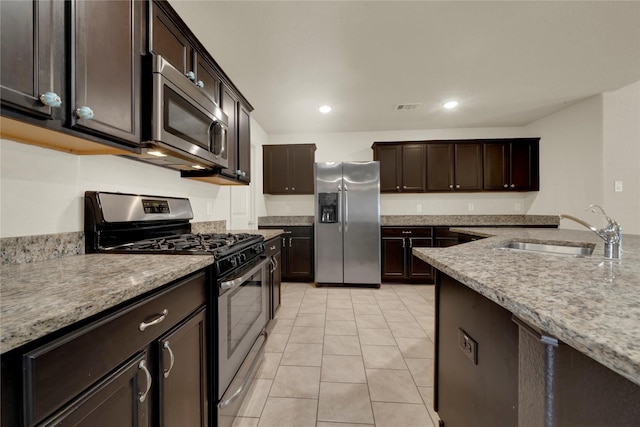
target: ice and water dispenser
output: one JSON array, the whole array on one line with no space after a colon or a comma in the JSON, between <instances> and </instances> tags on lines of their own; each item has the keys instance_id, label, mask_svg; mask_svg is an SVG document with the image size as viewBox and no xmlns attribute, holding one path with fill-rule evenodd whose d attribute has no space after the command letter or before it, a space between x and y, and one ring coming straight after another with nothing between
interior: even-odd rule
<instances>
[{"instance_id":1,"label":"ice and water dispenser","mask_svg":"<svg viewBox=\"0 0 640 427\"><path fill-rule=\"evenodd\" d=\"M319 193L318 196L319 209L318 211L320 214L319 223L338 223L338 199L339 193L335 192L333 193Z\"/></svg>"}]
</instances>

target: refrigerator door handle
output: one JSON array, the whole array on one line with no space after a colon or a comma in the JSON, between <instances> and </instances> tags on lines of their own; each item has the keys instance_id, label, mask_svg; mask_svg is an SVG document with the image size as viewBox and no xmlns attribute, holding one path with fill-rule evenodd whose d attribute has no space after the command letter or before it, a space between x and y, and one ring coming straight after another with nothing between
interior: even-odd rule
<instances>
[{"instance_id":1,"label":"refrigerator door handle","mask_svg":"<svg viewBox=\"0 0 640 427\"><path fill-rule=\"evenodd\" d=\"M342 193L341 195L342 189L342 187L339 183L337 187L338 191L338 210L337 214L338 222L338 232L342 234L342 221L343 223L342 214Z\"/></svg>"},{"instance_id":2,"label":"refrigerator door handle","mask_svg":"<svg viewBox=\"0 0 640 427\"><path fill-rule=\"evenodd\" d=\"M344 224L344 228L345 234L348 230L349 218L349 214L348 207L349 209L348 196L348 188L345 184L344 186L344 190L345 208L344 206L345 213Z\"/></svg>"}]
</instances>

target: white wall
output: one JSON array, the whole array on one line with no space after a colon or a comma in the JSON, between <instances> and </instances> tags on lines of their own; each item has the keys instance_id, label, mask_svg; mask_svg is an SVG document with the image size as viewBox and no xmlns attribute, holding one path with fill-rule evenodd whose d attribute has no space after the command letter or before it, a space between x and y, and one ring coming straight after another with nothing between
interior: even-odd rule
<instances>
[{"instance_id":1,"label":"white wall","mask_svg":"<svg viewBox=\"0 0 640 427\"><path fill-rule=\"evenodd\" d=\"M538 136L524 128L469 128L467 129L445 129L410 131L362 132L344 133L294 134L269 135L268 144L313 143L317 144L316 161L350 161L373 160L372 143L383 141L412 141L434 139L497 138ZM525 214L526 193L447 193L445 194L381 194L381 213L385 215L444 214ZM313 196L278 196L266 195L257 202L263 206L267 215L314 215ZM473 211L469 211L469 204L473 204Z\"/></svg>"},{"instance_id":2,"label":"white wall","mask_svg":"<svg viewBox=\"0 0 640 427\"><path fill-rule=\"evenodd\" d=\"M591 204L600 204L610 216L621 223L625 233L640 234L640 81L629 86L589 98L526 126L526 130L541 137L540 152L540 192L527 194L528 214L568 213L580 217L597 226L604 225L603 220L583 210ZM583 227L570 221L563 220L560 227L579 229ZM624 192L619 193L614 192L614 180L622 180Z\"/></svg>"},{"instance_id":3,"label":"white wall","mask_svg":"<svg viewBox=\"0 0 640 427\"><path fill-rule=\"evenodd\" d=\"M604 163L603 180L603 205L609 215L621 223L625 233L640 234L640 81L634 84L613 92L603 93L603 105L604 109L603 132L604 149L603 156ZM614 192L614 183L618 180L623 182L623 192Z\"/></svg>"},{"instance_id":4,"label":"white wall","mask_svg":"<svg viewBox=\"0 0 640 427\"><path fill-rule=\"evenodd\" d=\"M83 230L83 195L86 190L94 190L183 197L189 197L194 211L194 221L229 220L229 188L180 178L179 172L115 156L78 156L18 143L7 140L0 140L0 237L9 237L79 231Z\"/></svg>"}]
</instances>

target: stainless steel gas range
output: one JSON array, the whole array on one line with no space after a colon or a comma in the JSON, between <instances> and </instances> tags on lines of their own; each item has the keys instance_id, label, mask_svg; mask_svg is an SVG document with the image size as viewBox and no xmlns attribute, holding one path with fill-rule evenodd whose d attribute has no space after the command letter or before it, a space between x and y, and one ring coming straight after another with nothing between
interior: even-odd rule
<instances>
[{"instance_id":1,"label":"stainless steel gas range","mask_svg":"<svg viewBox=\"0 0 640 427\"><path fill-rule=\"evenodd\" d=\"M234 420L264 355L267 336L265 329L268 319L267 259L264 255L264 240L261 234L192 234L190 220L194 218L189 199L182 198L89 191L85 193L85 251L107 253L190 255L210 255L214 258L210 274L210 306L212 314L209 318L209 354L216 355L215 360L211 360L209 372L214 373L210 379L210 401L216 400L215 412L212 416L220 427L230 426Z\"/></svg>"}]
</instances>

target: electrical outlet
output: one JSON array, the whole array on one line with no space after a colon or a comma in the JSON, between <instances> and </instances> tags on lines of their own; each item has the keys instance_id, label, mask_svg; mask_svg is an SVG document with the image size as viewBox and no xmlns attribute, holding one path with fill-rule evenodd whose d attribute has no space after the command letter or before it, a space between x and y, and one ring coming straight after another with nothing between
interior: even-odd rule
<instances>
[{"instance_id":1,"label":"electrical outlet","mask_svg":"<svg viewBox=\"0 0 640 427\"><path fill-rule=\"evenodd\" d=\"M474 205L473 203L469 203L468 206L468 211L474 211Z\"/></svg>"},{"instance_id":2,"label":"electrical outlet","mask_svg":"<svg viewBox=\"0 0 640 427\"><path fill-rule=\"evenodd\" d=\"M421 204L417 204L416 207L416 212L420 213L421 211L422 213L422 206Z\"/></svg>"},{"instance_id":3,"label":"electrical outlet","mask_svg":"<svg viewBox=\"0 0 640 427\"><path fill-rule=\"evenodd\" d=\"M458 342L460 350L476 365L478 364L478 343L472 338L463 330L459 328L458 333Z\"/></svg>"},{"instance_id":4,"label":"electrical outlet","mask_svg":"<svg viewBox=\"0 0 640 427\"><path fill-rule=\"evenodd\" d=\"M621 181L615 181L614 184L614 191L617 192L623 192L623 182Z\"/></svg>"}]
</instances>

